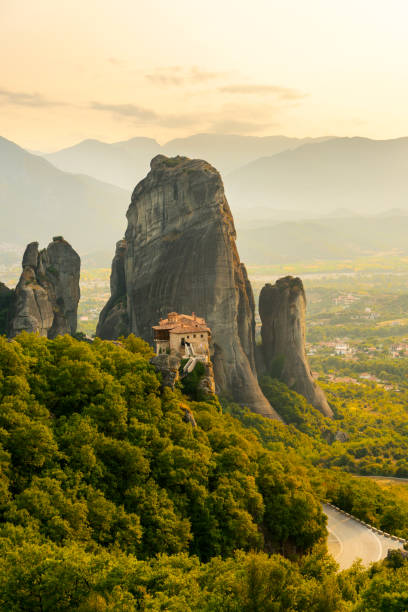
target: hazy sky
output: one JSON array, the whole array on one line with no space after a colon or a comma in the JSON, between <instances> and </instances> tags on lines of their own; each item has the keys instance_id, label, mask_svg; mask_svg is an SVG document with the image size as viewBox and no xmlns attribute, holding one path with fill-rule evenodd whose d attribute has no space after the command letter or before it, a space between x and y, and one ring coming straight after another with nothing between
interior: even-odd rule
<instances>
[{"instance_id":1,"label":"hazy sky","mask_svg":"<svg viewBox=\"0 0 408 612\"><path fill-rule=\"evenodd\" d=\"M53 150L89 137L112 141L138 136L149 136L163 141L199 132L235 133L257 135L285 134L290 136L363 135L375 138L388 138L408 135L408 0L23 0L0 0L0 89L1 119L0 134L28 148Z\"/></svg>"}]
</instances>

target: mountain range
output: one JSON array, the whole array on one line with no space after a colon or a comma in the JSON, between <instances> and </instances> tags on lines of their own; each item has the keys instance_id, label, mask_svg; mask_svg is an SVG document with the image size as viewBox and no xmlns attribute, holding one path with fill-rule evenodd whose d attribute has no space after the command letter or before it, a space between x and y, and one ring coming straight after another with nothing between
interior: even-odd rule
<instances>
[{"instance_id":1,"label":"mountain range","mask_svg":"<svg viewBox=\"0 0 408 612\"><path fill-rule=\"evenodd\" d=\"M264 218L268 218L270 209L295 209L310 213L327 214L336 209L346 208L356 212L370 214L393 208L408 209L408 137L390 140L373 140L355 137L333 139L311 144L305 144L297 148L259 159L229 174L225 180L228 196L237 217L252 218L251 210L253 206L263 210Z\"/></svg>"},{"instance_id":2,"label":"mountain range","mask_svg":"<svg viewBox=\"0 0 408 612\"><path fill-rule=\"evenodd\" d=\"M58 169L42 157L29 153L9 140L0 137L0 207L2 221L0 225L0 242L23 244L35 240L48 243L50 236L62 234L82 252L91 251L100 248L112 248L114 237L124 231L123 217L129 201L129 193L119 187L99 181L83 174L71 174Z\"/></svg>"},{"instance_id":3,"label":"mountain range","mask_svg":"<svg viewBox=\"0 0 408 612\"><path fill-rule=\"evenodd\" d=\"M133 138L126 141L107 143L92 139L84 140L73 146L48 154L43 154L44 158L63 171L90 175L99 180L106 181L128 190L133 188L147 173L151 159L158 154L170 156L180 155L206 160L219 170L223 176L261 157L293 149L305 143L322 141L322 139L305 138L301 139L282 136L258 137L234 135L199 134L184 138L175 139L162 146L155 140L148 138Z\"/></svg>"},{"instance_id":4,"label":"mountain range","mask_svg":"<svg viewBox=\"0 0 408 612\"><path fill-rule=\"evenodd\" d=\"M207 134L199 134L186 138L172 140L161 147L154 139L138 138L109 144L94 140L85 140L72 147L46 155L46 159L63 171L85 174L130 190L147 174L151 158L160 153L170 156L179 154L210 161L221 173L237 224L257 221L260 226L267 220L271 221L307 218L313 216L331 214L338 209L367 214L377 213L391 208L408 208L408 138L377 140L357 137L345 138L296 139L283 136L261 137Z\"/></svg>"},{"instance_id":5,"label":"mountain range","mask_svg":"<svg viewBox=\"0 0 408 612\"><path fill-rule=\"evenodd\" d=\"M242 258L249 263L269 263L299 259L344 257L384 250L406 250L408 198L408 138L380 141L357 137L349 138L296 139L283 136L255 137L206 134L200 134L173 141L161 146L151 138L136 138L110 144L94 140L85 140L72 147L44 156L28 152L9 140L0 137L0 205L2 216L0 227L0 242L22 245L35 239L43 243L51 236L63 234L81 254L98 265L107 265L113 254L115 241L124 231L124 216L133 188L147 173L151 158L160 153L171 155L182 154L207 160L222 171L226 191L238 230L238 240ZM5 264L15 255L2 248ZM388 210L384 218L378 214Z\"/></svg>"},{"instance_id":6,"label":"mountain range","mask_svg":"<svg viewBox=\"0 0 408 612\"><path fill-rule=\"evenodd\" d=\"M299 261L342 259L371 255L378 253L390 253L408 254L408 212L390 211L390 213L371 216L366 215L362 216L357 215L326 217L271 223L261 226L247 228L243 222L238 229L238 246L242 260L251 264L262 265L282 263L293 263Z\"/></svg>"}]
</instances>

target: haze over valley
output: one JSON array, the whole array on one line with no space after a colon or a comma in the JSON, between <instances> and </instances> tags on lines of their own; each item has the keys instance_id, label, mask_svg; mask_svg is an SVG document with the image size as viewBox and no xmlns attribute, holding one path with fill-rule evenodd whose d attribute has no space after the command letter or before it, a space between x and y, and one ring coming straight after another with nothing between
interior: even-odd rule
<instances>
[{"instance_id":1,"label":"haze over valley","mask_svg":"<svg viewBox=\"0 0 408 612\"><path fill-rule=\"evenodd\" d=\"M158 154L187 154L193 158L206 159L221 171L238 231L238 242L245 261L250 264L269 264L301 260L346 258L383 252L407 253L407 244L405 238L408 220L408 138L385 141L358 138L298 139L280 137L256 137L221 135L199 135L170 142L161 148L153 139L137 138L110 144L87 140L71 148L48 155L32 154L6 139L0 139L0 198L7 217L0 229L0 263L11 262L29 239L33 229L40 241L45 241L63 225L67 235L75 235L79 252L98 268L109 265L115 240L124 230L123 218L134 186L147 172L151 158ZM22 216L27 223L17 223Z\"/></svg>"}]
</instances>

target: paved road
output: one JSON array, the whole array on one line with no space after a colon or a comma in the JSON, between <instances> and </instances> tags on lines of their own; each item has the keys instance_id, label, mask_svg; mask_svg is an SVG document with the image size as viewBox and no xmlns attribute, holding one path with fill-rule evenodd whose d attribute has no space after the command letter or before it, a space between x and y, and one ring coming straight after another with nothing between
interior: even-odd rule
<instances>
[{"instance_id":1,"label":"paved road","mask_svg":"<svg viewBox=\"0 0 408 612\"><path fill-rule=\"evenodd\" d=\"M403 544L399 542L375 533L370 529L357 521L324 504L323 509L328 518L328 547L329 551L340 565L340 569L348 569L356 559L361 558L365 566L386 557L389 548L396 549L403 548Z\"/></svg>"},{"instance_id":2,"label":"paved road","mask_svg":"<svg viewBox=\"0 0 408 612\"><path fill-rule=\"evenodd\" d=\"M373 475L369 476L365 475L359 475L353 474L354 477L371 479L377 481L389 481L397 483L397 484L400 483L405 484L403 483L408 483L408 478L401 477L385 476L379 476Z\"/></svg>"}]
</instances>

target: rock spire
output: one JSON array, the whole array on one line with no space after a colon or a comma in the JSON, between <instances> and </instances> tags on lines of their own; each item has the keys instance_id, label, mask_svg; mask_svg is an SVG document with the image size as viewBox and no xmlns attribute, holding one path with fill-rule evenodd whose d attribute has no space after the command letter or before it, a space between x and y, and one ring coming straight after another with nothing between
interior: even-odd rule
<instances>
[{"instance_id":1,"label":"rock spire","mask_svg":"<svg viewBox=\"0 0 408 612\"><path fill-rule=\"evenodd\" d=\"M259 311L261 319L262 353L265 370L279 378L291 388L306 398L312 405L326 416L332 417L333 413L323 392L314 380L307 360L305 348L305 324L306 300L304 288L301 279L288 276L276 281L274 285L266 284L261 291L259 301Z\"/></svg>"},{"instance_id":2,"label":"rock spire","mask_svg":"<svg viewBox=\"0 0 408 612\"><path fill-rule=\"evenodd\" d=\"M51 338L64 334L75 334L77 325L77 310L80 294L79 284L80 272L80 257L62 237L55 237L46 249L40 250L37 242L30 243L25 250L22 263L23 270L18 284L15 290L8 316L8 336L13 337L22 331L33 332Z\"/></svg>"},{"instance_id":3,"label":"rock spire","mask_svg":"<svg viewBox=\"0 0 408 612\"><path fill-rule=\"evenodd\" d=\"M113 339L121 333L133 333L152 343L152 325L170 312L195 312L207 321L212 330L212 356L217 391L261 414L274 418L279 418L262 393L256 378L254 351L254 300L244 265L240 262L235 241L236 235L232 216L219 173L208 162L181 157L169 158L159 154L151 161L151 171L135 188L127 214L128 224L124 240L118 244L112 267L111 284L111 297L101 314L96 334L102 338Z\"/></svg>"}]
</instances>

